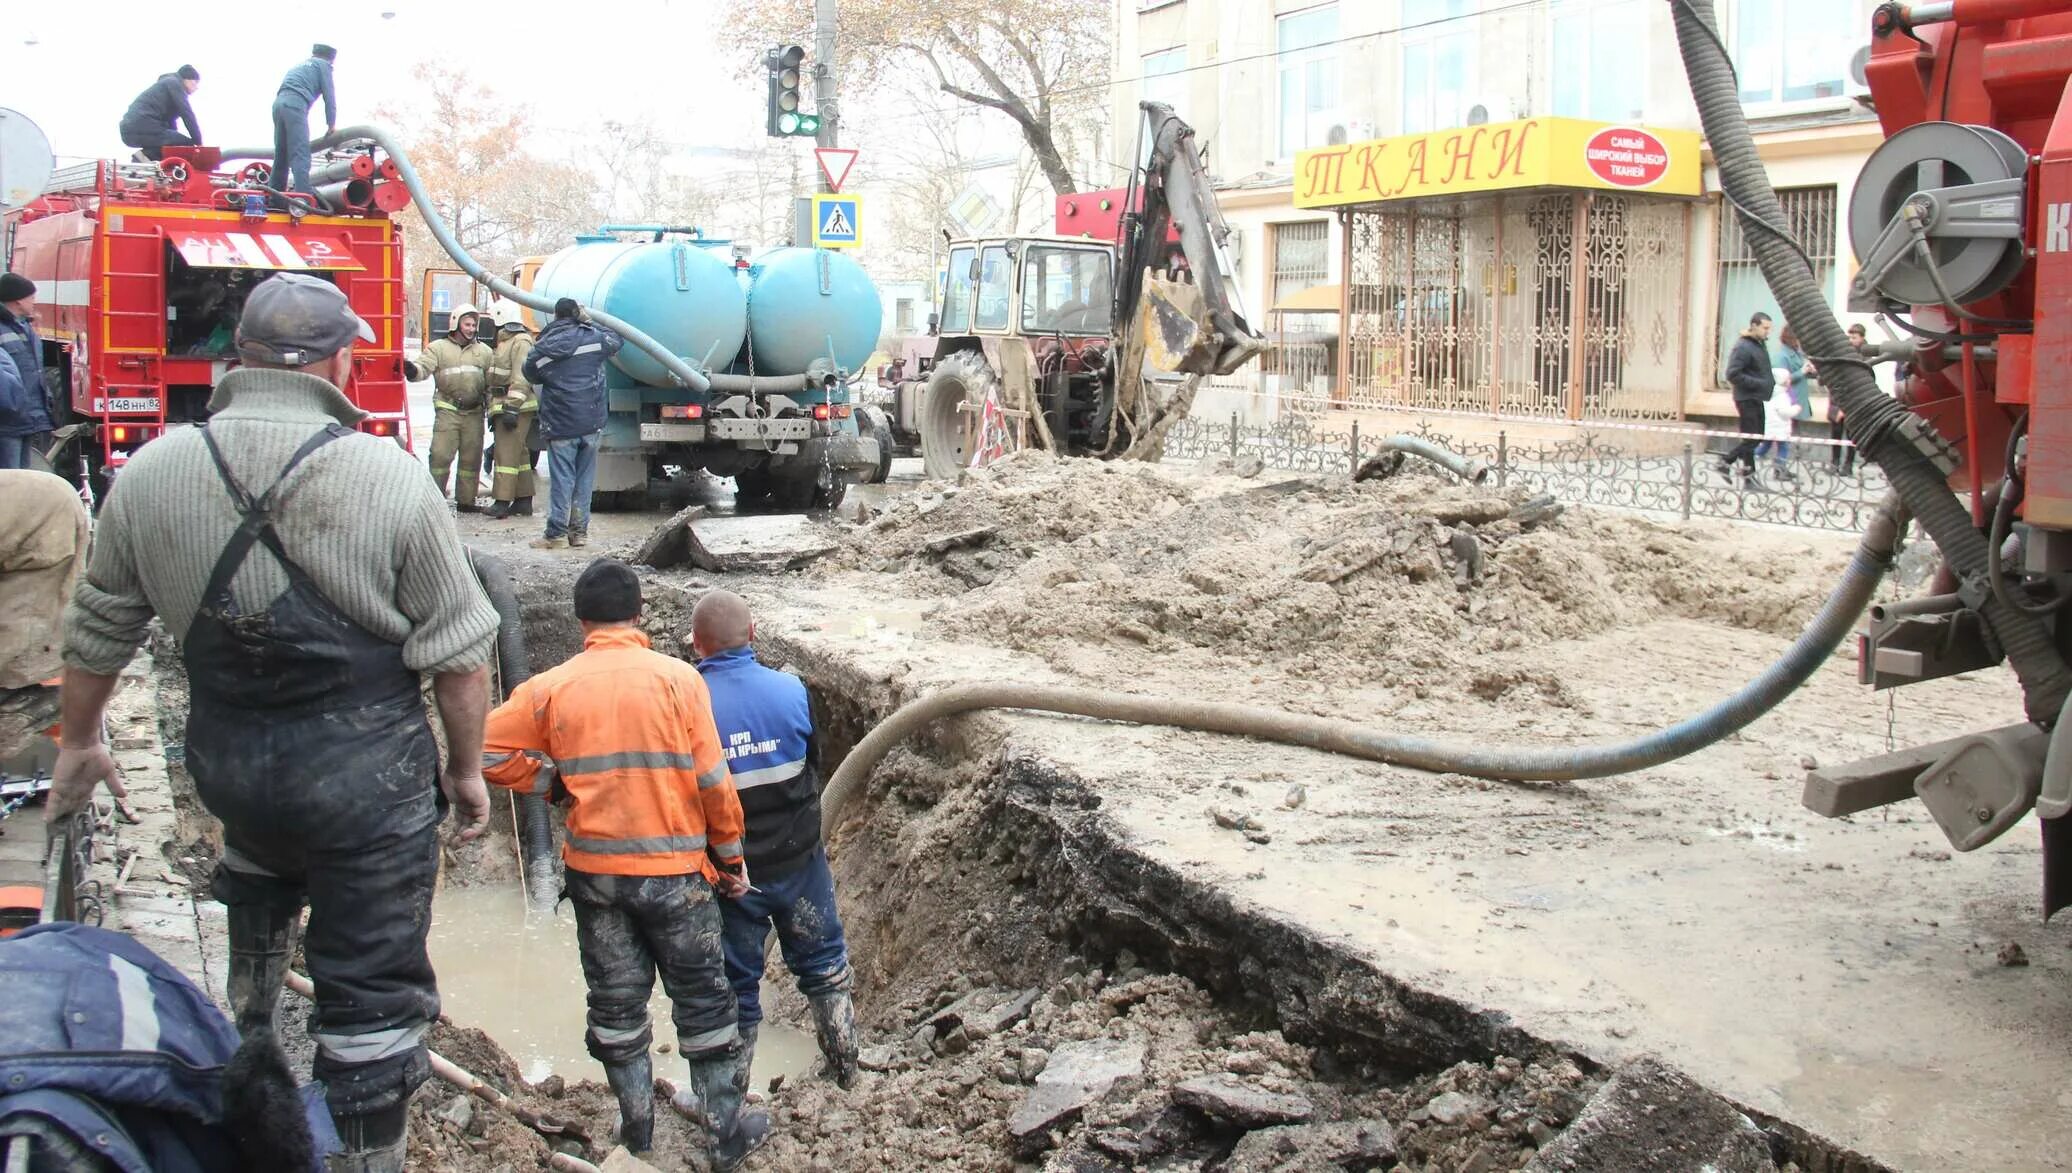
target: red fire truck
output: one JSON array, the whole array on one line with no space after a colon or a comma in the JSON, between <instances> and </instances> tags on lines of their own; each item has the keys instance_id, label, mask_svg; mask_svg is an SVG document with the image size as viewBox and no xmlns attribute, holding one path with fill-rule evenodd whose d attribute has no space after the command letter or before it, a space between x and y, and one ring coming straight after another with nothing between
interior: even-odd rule
<instances>
[{"instance_id":1,"label":"red fire truck","mask_svg":"<svg viewBox=\"0 0 2072 1173\"><path fill-rule=\"evenodd\" d=\"M371 415L361 430L409 442L402 360L404 272L400 232L380 207L295 217L267 210L264 163L219 172L216 148L167 148L162 164L99 161L55 172L43 197L0 217L0 256L38 285L37 321L62 441L51 452L58 471L83 475L99 499L108 479L137 447L169 428L203 420L214 383L237 359L233 336L245 297L254 285L279 271L307 272L335 282L378 337L356 349L346 396Z\"/></svg>"}]
</instances>

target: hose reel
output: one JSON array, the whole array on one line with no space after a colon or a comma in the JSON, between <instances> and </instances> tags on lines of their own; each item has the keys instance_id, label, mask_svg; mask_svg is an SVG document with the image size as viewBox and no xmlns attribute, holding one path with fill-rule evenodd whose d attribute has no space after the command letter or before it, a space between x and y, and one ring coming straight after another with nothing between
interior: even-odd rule
<instances>
[{"instance_id":1,"label":"hose reel","mask_svg":"<svg viewBox=\"0 0 2072 1173\"><path fill-rule=\"evenodd\" d=\"M1991 127L1945 122L1916 123L1892 136L1869 157L1859 177L1849 206L1848 232L1861 269L1850 285L1849 309L1873 313L1892 305L1944 305L1951 309L1985 299L2006 288L2027 264L2023 239L2027 154L2011 137Z\"/></svg>"}]
</instances>

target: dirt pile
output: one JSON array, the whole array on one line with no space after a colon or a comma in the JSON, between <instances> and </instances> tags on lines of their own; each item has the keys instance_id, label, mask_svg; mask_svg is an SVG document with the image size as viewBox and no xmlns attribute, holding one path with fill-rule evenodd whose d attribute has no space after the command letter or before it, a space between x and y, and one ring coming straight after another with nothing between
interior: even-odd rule
<instances>
[{"instance_id":1,"label":"dirt pile","mask_svg":"<svg viewBox=\"0 0 2072 1173\"><path fill-rule=\"evenodd\" d=\"M1536 508L1520 493L1466 486L1422 469L1373 483L1331 478L1263 485L1188 470L1035 458L1005 462L936 498L903 501L861 531L823 573L868 569L897 573L902 591L954 595L931 609L928 628L941 637L1033 652L1064 673L1116 684L1232 670L1293 683L1357 684L1385 677L1392 686L1455 688L1487 701L1529 682L1559 701L1559 683L1513 679L1489 667L1498 654L1675 616L1789 636L1805 624L1841 570L1842 554L1788 537L1713 526L1672 526L1629 516Z\"/></svg>"}]
</instances>

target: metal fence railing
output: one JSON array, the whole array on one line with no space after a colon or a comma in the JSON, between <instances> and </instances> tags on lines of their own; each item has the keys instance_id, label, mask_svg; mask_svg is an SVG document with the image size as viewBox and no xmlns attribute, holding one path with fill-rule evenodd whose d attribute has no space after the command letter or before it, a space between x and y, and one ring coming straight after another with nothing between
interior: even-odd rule
<instances>
[{"instance_id":1,"label":"metal fence railing","mask_svg":"<svg viewBox=\"0 0 2072 1173\"><path fill-rule=\"evenodd\" d=\"M1579 425L1564 439L1516 442L1502 429L1490 440L1439 431L1420 418L1394 430L1423 438L1490 465L1494 484L1553 494L1560 501L1684 518L1705 517L1848 532L1861 531L1888 490L1882 471L1867 462L1849 460L1854 467L1845 473L1836 457L1855 453L1847 441L1794 436L1781 475L1769 452L1758 459L1758 489L1720 471L1721 458L1743 437L1732 433L1687 431L1679 449L1653 454L1620 446L1621 424ZM1188 418L1166 436L1166 457L1194 461L1256 457L1266 468L1299 473L1348 473L1382 451L1377 441L1385 433L1370 426L1364 436L1358 420L1345 430L1325 429L1307 417L1285 416L1269 426L1245 426L1235 413L1226 421Z\"/></svg>"}]
</instances>

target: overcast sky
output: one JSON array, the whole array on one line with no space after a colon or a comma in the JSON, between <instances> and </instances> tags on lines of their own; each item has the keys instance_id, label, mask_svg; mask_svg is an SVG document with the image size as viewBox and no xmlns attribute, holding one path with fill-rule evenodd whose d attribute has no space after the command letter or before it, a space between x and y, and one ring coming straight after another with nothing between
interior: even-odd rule
<instances>
[{"instance_id":1,"label":"overcast sky","mask_svg":"<svg viewBox=\"0 0 2072 1173\"><path fill-rule=\"evenodd\" d=\"M270 145L270 105L282 77L318 40L336 46L340 124L369 120L376 106L400 104L411 92L410 69L419 60L441 59L462 64L493 89L531 105L538 126L571 137L601 121L649 119L681 147L753 145L763 138L761 87L738 80L732 62L721 58L709 24L716 0L584 0L580 3L427 3L422 0L334 0L328 3L232 3L225 0L92 0L70 5L8 0L0 34L0 105L19 110L41 126L61 160L125 155L116 127L129 102L157 76L188 62L203 75L193 102L206 142L227 146Z\"/></svg>"}]
</instances>

